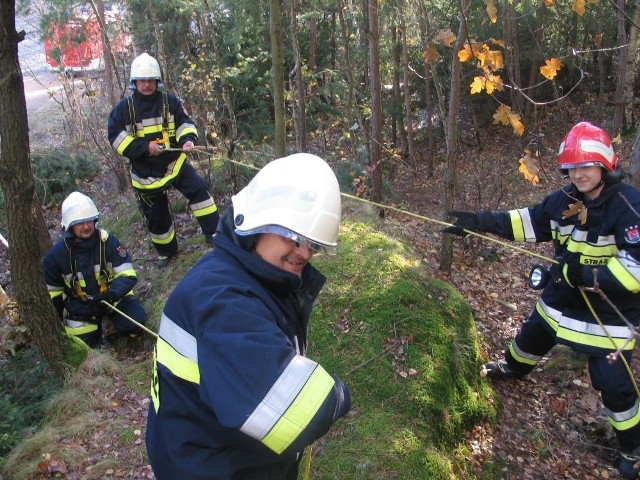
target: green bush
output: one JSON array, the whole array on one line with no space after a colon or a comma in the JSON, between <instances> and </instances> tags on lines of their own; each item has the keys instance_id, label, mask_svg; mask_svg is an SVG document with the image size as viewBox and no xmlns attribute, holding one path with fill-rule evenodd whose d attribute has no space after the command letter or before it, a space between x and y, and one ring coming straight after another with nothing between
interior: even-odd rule
<instances>
[{"instance_id":1,"label":"green bush","mask_svg":"<svg viewBox=\"0 0 640 480\"><path fill-rule=\"evenodd\" d=\"M32 166L35 178L35 184L37 196L43 205L61 201L65 196L77 189L76 184L80 181L92 180L100 171L100 166L91 152L85 151L68 152L60 149L50 151L34 153L32 157Z\"/></svg>"},{"instance_id":2,"label":"green bush","mask_svg":"<svg viewBox=\"0 0 640 480\"><path fill-rule=\"evenodd\" d=\"M23 423L20 417L18 409L14 403L12 403L8 395L2 395L0 398L0 459L10 451L14 446L18 444L20 437L19 433L24 427Z\"/></svg>"},{"instance_id":3,"label":"green bush","mask_svg":"<svg viewBox=\"0 0 640 480\"><path fill-rule=\"evenodd\" d=\"M41 356L37 349L33 348L21 350L9 361L5 363L0 370L0 391L4 393L0 398L0 468L2 465L4 456L21 441L27 429L36 427L43 418L46 405L50 398L61 389L61 382L48 369L47 364ZM24 372L30 372L26 376Z\"/></svg>"}]
</instances>

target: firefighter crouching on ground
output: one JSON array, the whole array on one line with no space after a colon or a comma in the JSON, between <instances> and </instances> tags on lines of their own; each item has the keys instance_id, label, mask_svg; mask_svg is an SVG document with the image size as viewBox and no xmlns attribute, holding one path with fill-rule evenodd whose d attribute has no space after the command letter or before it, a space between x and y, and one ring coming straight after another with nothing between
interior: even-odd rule
<instances>
[{"instance_id":1,"label":"firefighter crouching on ground","mask_svg":"<svg viewBox=\"0 0 640 480\"><path fill-rule=\"evenodd\" d=\"M509 240L533 242L554 242L558 265L554 265L548 275L532 277L533 288L544 289L534 309L506 351L505 358L486 364L484 372L493 379L520 378L530 373L547 352L557 343L564 344L587 356L589 373L593 387L600 392L607 416L617 436L622 457L619 467L624 478L639 478L634 465L640 458L640 413L638 399L632 378L621 359L611 362L605 357L619 348L632 336L632 331L608 303L596 292L584 291L603 326L591 312L578 287L593 287L596 278L599 287L635 328L640 324L640 220L640 193L633 187L621 182L624 176L609 137L605 131L587 122L580 122L572 128L561 143L557 161L560 169L572 183L552 193L537 205L506 212L449 212L457 218L453 227L447 227L444 231L465 237L465 230L493 233ZM623 354L630 365L635 340L624 346Z\"/></svg>"},{"instance_id":2,"label":"firefighter crouching on ground","mask_svg":"<svg viewBox=\"0 0 640 480\"><path fill-rule=\"evenodd\" d=\"M92 347L100 346L102 338L102 319L105 314L115 328L114 336L119 334L134 335L141 333L141 329L130 321L100 302L104 300L112 304L125 314L142 324L147 323L147 315L141 304L132 294L132 289L137 282L137 275L129 255L115 236L97 227L99 212L91 198L79 192L73 192L64 201L61 207L63 234L44 257L42 264L50 297L66 327L67 333L76 336ZM68 314L64 319L64 309Z\"/></svg>"},{"instance_id":3,"label":"firefighter crouching on ground","mask_svg":"<svg viewBox=\"0 0 640 480\"><path fill-rule=\"evenodd\" d=\"M161 75L159 63L146 52L133 59L130 75L130 88L134 90L133 94L121 100L111 112L108 121L108 138L113 149L120 155L127 157L130 162L132 184L138 196L140 205L146 220L152 243L159 254L158 268L163 268L179 251L167 193L168 188L174 187L188 199L191 211L198 221L204 235L205 242L210 245L219 219L219 214L206 182L187 161L187 152L192 151L198 138L196 126L184 110L181 100L169 93L161 90ZM168 148L182 148L182 151L164 151Z\"/></svg>"},{"instance_id":4,"label":"firefighter crouching on ground","mask_svg":"<svg viewBox=\"0 0 640 480\"><path fill-rule=\"evenodd\" d=\"M338 183L330 167L320 158L310 154L296 154L270 162L261 169L246 187L232 198L232 205L225 211L214 239L215 249L208 253L182 279L168 298L162 314L156 348L146 440L151 465L158 480L270 479L295 480L304 447L324 435L335 422L350 410L350 393L344 383L313 360L306 358L307 328L312 305L327 279L308 262L315 252L335 253L341 213L341 201Z\"/></svg>"}]
</instances>

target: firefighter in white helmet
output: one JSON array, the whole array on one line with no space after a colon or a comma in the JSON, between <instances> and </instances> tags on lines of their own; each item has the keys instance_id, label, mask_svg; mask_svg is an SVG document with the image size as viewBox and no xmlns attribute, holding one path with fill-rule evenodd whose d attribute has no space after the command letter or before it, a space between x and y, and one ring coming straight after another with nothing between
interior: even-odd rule
<instances>
[{"instance_id":1,"label":"firefighter in white helmet","mask_svg":"<svg viewBox=\"0 0 640 480\"><path fill-rule=\"evenodd\" d=\"M130 160L132 184L138 196L140 205L146 220L152 243L159 255L158 267L162 268L179 253L174 224L166 191L172 187L181 192L188 200L191 211L199 223L207 245L212 245L212 240L219 218L217 207L208 189L207 183L187 161L187 153L193 151L198 137L196 126L186 112L181 101L173 95L159 89L162 85L161 71L157 60L145 52L134 59L131 66L130 87L134 90L133 94L120 101L110 113L108 124L108 137L113 150Z\"/></svg>"},{"instance_id":2,"label":"firefighter in white helmet","mask_svg":"<svg viewBox=\"0 0 640 480\"><path fill-rule=\"evenodd\" d=\"M470 230L491 233L510 240L532 242L554 242L557 263L550 270L539 264L533 268L530 277L530 286L543 290L535 308L505 352L505 357L484 365L483 373L494 379L521 378L529 374L556 343L563 344L586 356L592 385L599 391L611 425L617 437L621 453L620 470L624 478L638 478L638 471L633 467L640 459L640 407L633 380L620 357L611 363L607 357L619 349L630 364L635 341L635 332L617 312L616 307L636 329L640 324L640 252L640 193L630 185L620 182L625 177L610 139L604 130L588 122L579 122L567 133L559 148L557 164L561 172L569 177L570 184L550 194L540 204L506 212L450 212L457 220L446 232L465 237ZM594 287L595 281L615 307L597 293L583 288Z\"/></svg>"},{"instance_id":3,"label":"firefighter in white helmet","mask_svg":"<svg viewBox=\"0 0 640 480\"><path fill-rule=\"evenodd\" d=\"M251 478L296 479L303 448L326 433L334 422L347 413L350 407L350 391L340 379L306 356L307 328L312 305L327 279L309 263L315 253L336 254L341 211L340 191L335 175L325 161L311 154L296 154L270 162L261 169L246 187L232 198L232 206L226 209L214 238L215 248L187 273L168 298L162 314L156 351L146 442L151 464L157 479L247 479Z\"/></svg>"},{"instance_id":4,"label":"firefighter in white helmet","mask_svg":"<svg viewBox=\"0 0 640 480\"><path fill-rule=\"evenodd\" d=\"M130 256L115 236L97 227L99 212L91 198L79 192L72 192L64 201L61 209L63 234L44 257L42 264L49 294L68 333L81 339L91 347L100 346L103 340L112 341L118 336L137 336L142 330L126 318L102 303L104 301L113 304L117 309L142 324L147 323L147 315L141 304L133 295L132 290L137 281L137 275ZM102 321L105 314L114 328L113 332L102 332Z\"/></svg>"}]
</instances>

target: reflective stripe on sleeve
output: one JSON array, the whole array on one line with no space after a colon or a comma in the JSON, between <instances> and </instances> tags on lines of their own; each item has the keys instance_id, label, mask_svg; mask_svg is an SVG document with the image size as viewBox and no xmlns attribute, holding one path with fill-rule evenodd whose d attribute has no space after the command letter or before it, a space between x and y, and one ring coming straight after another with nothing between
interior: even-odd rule
<instances>
[{"instance_id":1,"label":"reflective stripe on sleeve","mask_svg":"<svg viewBox=\"0 0 640 480\"><path fill-rule=\"evenodd\" d=\"M175 375L187 381L198 384L200 380L199 368L197 362L197 342L194 336L190 334L179 326L163 313L161 318L156 349L157 361L169 369Z\"/></svg>"},{"instance_id":2,"label":"reflective stripe on sleeve","mask_svg":"<svg viewBox=\"0 0 640 480\"><path fill-rule=\"evenodd\" d=\"M640 266L636 260L629 257L627 253L624 250L619 252L619 256L611 257L607 265L607 267L615 278L629 291L633 293L637 293L640 292Z\"/></svg>"},{"instance_id":3,"label":"reflective stripe on sleeve","mask_svg":"<svg viewBox=\"0 0 640 480\"><path fill-rule=\"evenodd\" d=\"M528 208L523 208L509 211L514 239L516 241L525 242L536 242L536 237L531 220L530 213Z\"/></svg>"},{"instance_id":4,"label":"reflective stripe on sleeve","mask_svg":"<svg viewBox=\"0 0 640 480\"><path fill-rule=\"evenodd\" d=\"M282 453L299 435L302 430L307 427L333 387L335 383L334 379L317 363L300 355L296 355L291 361L265 397L243 425L241 431L252 437L257 439L278 454Z\"/></svg>"}]
</instances>

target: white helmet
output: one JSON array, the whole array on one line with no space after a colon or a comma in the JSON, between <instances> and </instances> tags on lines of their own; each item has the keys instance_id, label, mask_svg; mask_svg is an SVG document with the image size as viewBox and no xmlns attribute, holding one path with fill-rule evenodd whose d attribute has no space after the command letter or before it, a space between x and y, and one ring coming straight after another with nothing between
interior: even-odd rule
<instances>
[{"instance_id":1,"label":"white helmet","mask_svg":"<svg viewBox=\"0 0 640 480\"><path fill-rule=\"evenodd\" d=\"M65 231L69 230L74 225L92 220L96 222L99 218L99 212L94 202L87 196L77 191L71 193L63 202L61 207L62 219L62 226Z\"/></svg>"},{"instance_id":2,"label":"white helmet","mask_svg":"<svg viewBox=\"0 0 640 480\"><path fill-rule=\"evenodd\" d=\"M130 76L131 87L135 89L135 80L156 80L160 85L161 81L161 72L159 63L156 59L145 52L136 57L132 62Z\"/></svg>"},{"instance_id":3,"label":"white helmet","mask_svg":"<svg viewBox=\"0 0 640 480\"><path fill-rule=\"evenodd\" d=\"M303 244L316 251L335 254L341 215L341 199L339 185L335 175L327 163L315 155L304 153L299 153L271 161L259 171L246 187L233 197L235 233L242 236L263 233L275 233Z\"/></svg>"}]
</instances>

